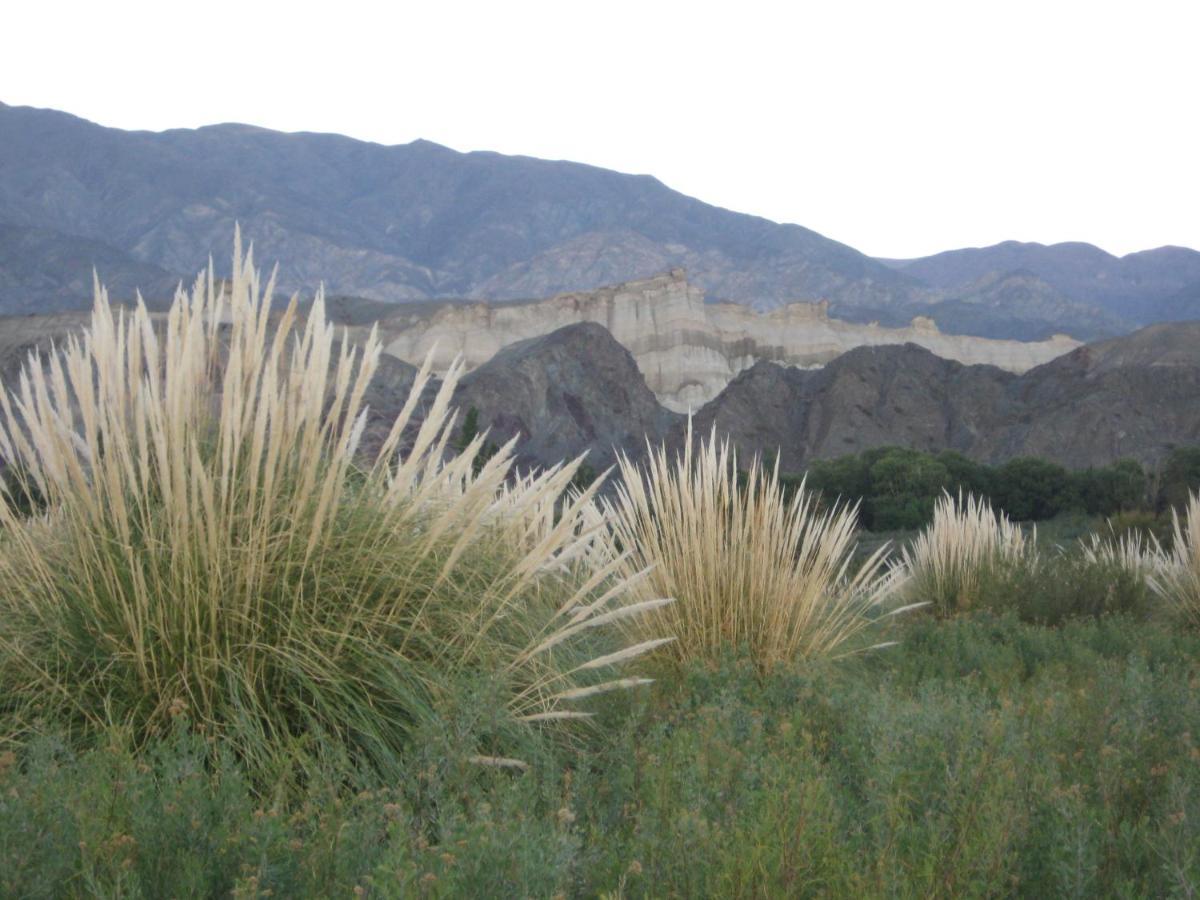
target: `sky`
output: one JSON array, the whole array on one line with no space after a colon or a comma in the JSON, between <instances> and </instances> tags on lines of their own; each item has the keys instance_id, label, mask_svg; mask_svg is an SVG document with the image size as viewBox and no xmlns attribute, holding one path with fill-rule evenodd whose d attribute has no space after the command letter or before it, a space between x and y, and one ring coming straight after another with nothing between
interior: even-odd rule
<instances>
[{"instance_id":1,"label":"sky","mask_svg":"<svg viewBox=\"0 0 1200 900\"><path fill-rule=\"evenodd\" d=\"M719 206L806 226L875 256L908 257L1007 240L1086 241L1118 254L1169 244L1200 247L1200 2L1024 0L757 2L520 2L302 2L40 2L8 4L0 63L0 102L62 109L111 127L155 130L236 121L289 131L325 131L390 144L425 138L463 151L479 149L582 162L626 172L652 174L671 187Z\"/></svg>"}]
</instances>

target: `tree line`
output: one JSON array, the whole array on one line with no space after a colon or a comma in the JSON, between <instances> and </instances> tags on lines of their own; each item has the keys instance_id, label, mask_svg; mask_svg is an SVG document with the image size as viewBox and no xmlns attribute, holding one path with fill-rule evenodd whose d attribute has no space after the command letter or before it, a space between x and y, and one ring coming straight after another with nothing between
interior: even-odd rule
<instances>
[{"instance_id":1,"label":"tree line","mask_svg":"<svg viewBox=\"0 0 1200 900\"><path fill-rule=\"evenodd\" d=\"M1123 459L1106 466L1074 470L1041 458L1020 457L995 466L977 462L958 452L946 450L936 454L888 445L839 458L813 461L805 474L781 476L786 486L794 488L806 477L808 488L818 490L829 500L860 501L860 524L867 529L879 531L921 528L931 520L934 503L943 491L971 493L989 498L993 506L1004 510L1013 520L1042 521L1071 510L1107 517L1130 511L1162 512L1185 501L1189 490L1200 490L1200 447L1176 448L1159 467L1147 469L1134 459Z\"/></svg>"}]
</instances>

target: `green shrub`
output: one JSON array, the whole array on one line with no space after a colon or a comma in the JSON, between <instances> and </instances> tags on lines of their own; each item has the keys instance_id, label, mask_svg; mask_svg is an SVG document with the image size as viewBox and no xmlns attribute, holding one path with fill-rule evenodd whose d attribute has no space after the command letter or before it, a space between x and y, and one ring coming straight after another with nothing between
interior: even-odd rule
<instances>
[{"instance_id":1,"label":"green shrub","mask_svg":"<svg viewBox=\"0 0 1200 900\"><path fill-rule=\"evenodd\" d=\"M462 681L450 714L423 724L399 774L386 780L333 756L314 766L296 803L286 807L261 799L235 757L180 723L139 751L118 734L83 752L43 738L0 764L0 896L102 896L513 896L626 897L695 896L1191 896L1200 884L1200 692L1200 634L1117 616L1069 621L1054 629L1022 623L1010 612L897 620L894 649L828 664L816 661L763 673L751 658L736 654L664 671L655 691L614 695L596 707L604 723L571 748L529 729L521 734L519 753L539 763L524 772L482 769L463 763L457 745L475 743L487 692Z\"/></svg>"},{"instance_id":2,"label":"green shrub","mask_svg":"<svg viewBox=\"0 0 1200 900\"><path fill-rule=\"evenodd\" d=\"M1142 509L1133 509L1114 515L1108 519L1107 527L1114 539L1120 540L1128 536L1132 539L1137 538L1144 542L1156 541L1163 546L1170 548L1172 533L1170 517Z\"/></svg>"},{"instance_id":3,"label":"green shrub","mask_svg":"<svg viewBox=\"0 0 1200 900\"><path fill-rule=\"evenodd\" d=\"M1012 519L1022 521L1049 519L1079 502L1068 473L1061 465L1037 458L1017 458L1004 463L996 471L992 501Z\"/></svg>"},{"instance_id":4,"label":"green shrub","mask_svg":"<svg viewBox=\"0 0 1200 900\"><path fill-rule=\"evenodd\" d=\"M1200 491L1200 447L1182 447L1172 450L1163 464L1158 475L1157 508L1161 510L1182 509L1186 507L1189 497L1193 492Z\"/></svg>"},{"instance_id":5,"label":"green shrub","mask_svg":"<svg viewBox=\"0 0 1200 900\"><path fill-rule=\"evenodd\" d=\"M1129 565L1119 557L1099 555L1088 556L1080 551L1060 551L1025 560L1022 564L999 567L989 572L980 585L979 606L999 611L1013 610L1022 621L1056 627L1069 619L1115 615L1124 615L1143 619L1149 616L1154 606L1146 577L1146 569L1137 565Z\"/></svg>"},{"instance_id":6,"label":"green shrub","mask_svg":"<svg viewBox=\"0 0 1200 900\"><path fill-rule=\"evenodd\" d=\"M891 448L870 467L871 495L868 500L871 527L876 530L917 529L930 521L936 500L949 485L950 475L948 469L933 457L915 451Z\"/></svg>"},{"instance_id":7,"label":"green shrub","mask_svg":"<svg viewBox=\"0 0 1200 900\"><path fill-rule=\"evenodd\" d=\"M1121 459L1105 467L1084 469L1071 474L1072 490L1081 508L1091 515L1110 515L1144 507L1147 501L1147 476L1140 463L1131 459Z\"/></svg>"},{"instance_id":8,"label":"green shrub","mask_svg":"<svg viewBox=\"0 0 1200 900\"><path fill-rule=\"evenodd\" d=\"M1136 460L1123 459L1106 466L1070 471L1059 465L1037 458L1016 458L998 466L983 465L952 449L933 454L907 448L884 446L831 460L814 460L806 472L808 486L832 500L860 501L860 523L869 530L882 531L922 528L932 520L934 504L943 491L983 497L1014 520L1043 521L1071 511L1094 516L1113 516L1141 508L1154 502L1153 480ZM1165 485L1188 479L1187 453L1176 452L1166 466ZM786 484L799 483L798 475L784 478Z\"/></svg>"}]
</instances>

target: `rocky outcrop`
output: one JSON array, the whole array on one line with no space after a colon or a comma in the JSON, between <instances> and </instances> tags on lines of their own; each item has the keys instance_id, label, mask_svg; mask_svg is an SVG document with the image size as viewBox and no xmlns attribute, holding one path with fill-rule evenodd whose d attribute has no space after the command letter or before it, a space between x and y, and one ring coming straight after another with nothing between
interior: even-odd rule
<instances>
[{"instance_id":1,"label":"rocky outcrop","mask_svg":"<svg viewBox=\"0 0 1200 900\"><path fill-rule=\"evenodd\" d=\"M461 416L473 407L479 412L479 427L489 429L489 439L499 444L517 435L519 464L551 464L587 452L589 465L598 470L613 463L617 448L638 453L648 439L655 442L663 439L680 418L659 405L628 350L617 343L606 329L593 323L576 323L548 334L510 345L463 379L453 398Z\"/></svg>"},{"instance_id":2,"label":"rocky outcrop","mask_svg":"<svg viewBox=\"0 0 1200 900\"><path fill-rule=\"evenodd\" d=\"M1006 388L1017 376L991 366L968 366L941 358L914 344L859 348L842 355L821 370L788 369L763 361L737 376L720 395L696 414L693 426L704 434L715 425L719 434L728 434L743 454L778 453L783 470L799 471L812 459L856 453L871 447L894 444L935 452L946 448L969 452L1008 406Z\"/></svg>"},{"instance_id":3,"label":"rocky outcrop","mask_svg":"<svg viewBox=\"0 0 1200 900\"><path fill-rule=\"evenodd\" d=\"M763 361L738 376L721 394L697 413L694 426L704 432L715 425L719 434L727 434L744 455L779 452L783 469L797 472L814 458L832 458L877 446L898 445L930 451L954 449L991 464L1026 455L1047 458L1077 469L1131 457L1153 466L1175 447L1200 444L1200 323L1145 329L1129 337L1088 345L1019 376L991 366L969 366L939 358L917 345L863 348L848 352L817 372L787 369Z\"/></svg>"},{"instance_id":4,"label":"rocky outcrop","mask_svg":"<svg viewBox=\"0 0 1200 900\"><path fill-rule=\"evenodd\" d=\"M650 388L664 405L678 413L697 408L714 397L740 372L763 359L790 366L818 367L858 346L915 343L946 359L992 365L1018 373L1069 351L1079 343L1061 335L1045 341L1025 342L943 334L931 318L917 317L907 327L893 328L848 322L830 317L828 303L793 303L763 314L732 303L706 304L703 290L689 283L682 269L664 275L592 291L562 294L543 301L501 304L457 303L398 310L381 323L390 354L416 364L432 350L439 368L461 354L471 368L481 365L508 345L578 322L600 323L631 353Z\"/></svg>"},{"instance_id":5,"label":"rocky outcrop","mask_svg":"<svg viewBox=\"0 0 1200 900\"><path fill-rule=\"evenodd\" d=\"M916 344L857 347L818 367L801 368L753 358L753 341L730 347L714 342L716 359L743 358L752 362L694 416L693 427L704 434L712 427L732 439L743 455L778 452L785 471L800 471L811 461L893 444L933 451L950 448L994 464L1022 454L1040 456L1077 468L1132 457L1150 465L1160 462L1175 446L1200 446L1200 322L1148 327L1130 336L1082 346L1020 375L993 365L967 365L943 358ZM590 465L599 470L611 463L616 447L638 454L647 441L680 441L686 420L659 404L634 354L599 323L582 321L507 346L464 377L453 399L463 415L473 406L495 442L518 436L518 461L522 466L550 465L588 451ZM31 349L45 352L86 323L85 314L0 318L0 373L5 387L12 390ZM373 453L407 398L415 367L385 354L366 398L370 413L363 439L364 454ZM335 305L334 313L349 324L353 340L361 340L376 308L356 303ZM417 408L416 422L431 400L437 385L431 385ZM810 319L823 328L824 310L809 309ZM408 315L442 314L443 308ZM919 324L912 330L937 335Z\"/></svg>"}]
</instances>

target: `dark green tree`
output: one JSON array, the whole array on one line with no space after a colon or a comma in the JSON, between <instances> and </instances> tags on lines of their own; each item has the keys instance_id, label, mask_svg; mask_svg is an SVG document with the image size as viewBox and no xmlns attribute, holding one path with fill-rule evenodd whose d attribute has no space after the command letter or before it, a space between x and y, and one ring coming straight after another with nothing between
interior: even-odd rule
<instances>
[{"instance_id":1,"label":"dark green tree","mask_svg":"<svg viewBox=\"0 0 1200 900\"><path fill-rule=\"evenodd\" d=\"M1025 457L1011 460L999 467L996 473L993 503L1005 511L1012 519L1020 521L1049 519L1078 502L1071 488L1069 474L1063 466L1039 458Z\"/></svg>"},{"instance_id":2,"label":"dark green tree","mask_svg":"<svg viewBox=\"0 0 1200 900\"><path fill-rule=\"evenodd\" d=\"M1082 509L1092 515L1111 516L1121 512L1143 507L1146 501L1147 483L1146 473L1136 460L1124 459L1107 466L1077 471L1071 475L1072 489Z\"/></svg>"},{"instance_id":3,"label":"dark green tree","mask_svg":"<svg viewBox=\"0 0 1200 900\"><path fill-rule=\"evenodd\" d=\"M937 461L946 468L948 475L947 490L956 495L959 491L979 496L990 497L994 490L994 468L976 461L957 451L945 449L936 456Z\"/></svg>"},{"instance_id":4,"label":"dark green tree","mask_svg":"<svg viewBox=\"0 0 1200 900\"><path fill-rule=\"evenodd\" d=\"M1186 503L1189 492L1200 490L1200 446L1174 449L1168 456L1159 473L1156 502L1159 509L1177 508Z\"/></svg>"},{"instance_id":5,"label":"dark green tree","mask_svg":"<svg viewBox=\"0 0 1200 900\"><path fill-rule=\"evenodd\" d=\"M870 468L871 491L868 503L872 526L875 530L887 530L919 528L930 520L936 499L948 485L950 475L946 467L930 455L917 451L899 448L889 448Z\"/></svg>"}]
</instances>

